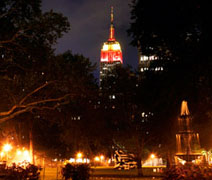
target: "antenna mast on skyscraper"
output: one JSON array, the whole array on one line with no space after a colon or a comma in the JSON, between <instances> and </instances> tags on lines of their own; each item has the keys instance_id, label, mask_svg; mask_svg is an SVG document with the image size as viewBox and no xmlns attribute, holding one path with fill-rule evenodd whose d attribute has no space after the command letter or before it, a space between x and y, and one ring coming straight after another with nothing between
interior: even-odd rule
<instances>
[{"instance_id":1,"label":"antenna mast on skyscraper","mask_svg":"<svg viewBox=\"0 0 212 180\"><path fill-rule=\"evenodd\" d=\"M111 24L113 25L114 18L113 11L113 6L111 6Z\"/></svg>"},{"instance_id":2,"label":"antenna mast on skyscraper","mask_svg":"<svg viewBox=\"0 0 212 180\"><path fill-rule=\"evenodd\" d=\"M115 31L113 23L114 21L114 17L113 6L111 6L111 23L110 28L109 41L115 41L115 39L114 35Z\"/></svg>"}]
</instances>

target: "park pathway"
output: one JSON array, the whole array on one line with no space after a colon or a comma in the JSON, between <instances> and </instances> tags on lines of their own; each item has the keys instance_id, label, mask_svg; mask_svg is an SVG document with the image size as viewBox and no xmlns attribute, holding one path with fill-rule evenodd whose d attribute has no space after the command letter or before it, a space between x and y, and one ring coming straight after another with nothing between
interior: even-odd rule
<instances>
[{"instance_id":1,"label":"park pathway","mask_svg":"<svg viewBox=\"0 0 212 180\"><path fill-rule=\"evenodd\" d=\"M154 174L151 175L153 176L145 177L136 177L136 170L124 171L113 170L113 169L108 170L104 169L105 170L94 170L93 174L92 172L91 175L90 180L129 180L162 180L162 178L160 177L154 176ZM61 172L61 168L54 168L50 167L52 168L46 168L41 171L40 178L39 180L62 180Z\"/></svg>"}]
</instances>

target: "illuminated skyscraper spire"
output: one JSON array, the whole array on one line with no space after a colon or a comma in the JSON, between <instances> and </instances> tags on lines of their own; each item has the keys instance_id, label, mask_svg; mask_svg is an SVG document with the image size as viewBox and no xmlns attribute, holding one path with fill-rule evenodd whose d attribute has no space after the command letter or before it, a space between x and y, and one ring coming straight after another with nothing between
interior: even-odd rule
<instances>
[{"instance_id":1,"label":"illuminated skyscraper spire","mask_svg":"<svg viewBox=\"0 0 212 180\"><path fill-rule=\"evenodd\" d=\"M113 6L111 6L111 24L113 24L114 17L113 14Z\"/></svg>"},{"instance_id":2,"label":"illuminated skyscraper spire","mask_svg":"<svg viewBox=\"0 0 212 180\"><path fill-rule=\"evenodd\" d=\"M114 33L115 31L113 23L114 19L113 10L113 6L111 6L111 22L110 29L110 33L108 41L115 41Z\"/></svg>"}]
</instances>

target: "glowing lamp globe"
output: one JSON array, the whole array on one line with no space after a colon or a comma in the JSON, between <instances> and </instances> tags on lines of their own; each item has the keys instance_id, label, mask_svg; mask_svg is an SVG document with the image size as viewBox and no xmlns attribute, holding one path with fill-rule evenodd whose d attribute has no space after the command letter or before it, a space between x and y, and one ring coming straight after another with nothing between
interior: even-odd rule
<instances>
[{"instance_id":1,"label":"glowing lamp globe","mask_svg":"<svg viewBox=\"0 0 212 180\"><path fill-rule=\"evenodd\" d=\"M3 146L3 150L6 152L10 151L12 148L13 147L9 144L6 144Z\"/></svg>"}]
</instances>

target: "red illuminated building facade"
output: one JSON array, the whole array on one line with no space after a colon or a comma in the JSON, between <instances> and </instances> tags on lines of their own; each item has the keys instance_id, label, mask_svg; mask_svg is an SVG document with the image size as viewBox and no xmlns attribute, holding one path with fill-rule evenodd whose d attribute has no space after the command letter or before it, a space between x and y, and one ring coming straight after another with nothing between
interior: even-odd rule
<instances>
[{"instance_id":1,"label":"red illuminated building facade","mask_svg":"<svg viewBox=\"0 0 212 180\"><path fill-rule=\"evenodd\" d=\"M111 72L113 68L117 65L122 65L123 63L123 61L121 47L118 41L117 42L114 35L115 33L115 31L113 23L113 7L111 7L111 21L109 37L108 41L104 43L102 48L101 51L100 68L100 84L105 76Z\"/></svg>"}]
</instances>

